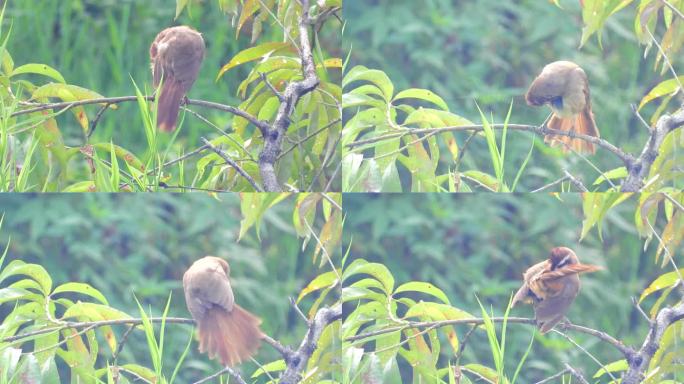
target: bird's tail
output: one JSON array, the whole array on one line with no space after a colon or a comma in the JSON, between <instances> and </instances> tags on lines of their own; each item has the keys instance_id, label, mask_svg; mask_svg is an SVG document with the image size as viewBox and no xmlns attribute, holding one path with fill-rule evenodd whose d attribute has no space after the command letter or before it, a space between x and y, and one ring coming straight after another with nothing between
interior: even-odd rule
<instances>
[{"instance_id":1,"label":"bird's tail","mask_svg":"<svg viewBox=\"0 0 684 384\"><path fill-rule=\"evenodd\" d=\"M261 320L236 304L230 312L218 307L208 310L200 322L198 327L199 345L199 352L208 352L210 359L218 357L224 366L233 366L246 360L255 354L264 335L259 327Z\"/></svg>"},{"instance_id":2,"label":"bird's tail","mask_svg":"<svg viewBox=\"0 0 684 384\"><path fill-rule=\"evenodd\" d=\"M595 137L600 137L598 129L597 129L591 108L588 106L579 114L570 118L562 118L553 114L547 125L548 128L563 131L568 131ZM580 153L587 154L595 154L595 149L593 144L584 140L567 136L551 135L545 136L545 142L552 146L561 145L564 152L568 152L570 148Z\"/></svg>"},{"instance_id":3,"label":"bird's tail","mask_svg":"<svg viewBox=\"0 0 684 384\"><path fill-rule=\"evenodd\" d=\"M168 81L165 79L160 91L157 104L157 126L161 131L168 132L174 131L176 127L180 105L184 97L185 91L179 82L169 79Z\"/></svg>"},{"instance_id":4,"label":"bird's tail","mask_svg":"<svg viewBox=\"0 0 684 384\"><path fill-rule=\"evenodd\" d=\"M533 301L531 294L530 296L531 293L527 284L523 284L523 285L515 294L511 303L511 308L515 307L517 303L522 302L531 304Z\"/></svg>"}]
</instances>

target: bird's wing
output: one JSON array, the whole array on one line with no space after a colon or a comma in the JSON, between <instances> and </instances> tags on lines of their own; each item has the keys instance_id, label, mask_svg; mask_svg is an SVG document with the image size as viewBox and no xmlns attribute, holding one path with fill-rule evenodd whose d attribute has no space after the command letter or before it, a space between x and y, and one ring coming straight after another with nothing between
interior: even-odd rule
<instances>
[{"instance_id":1,"label":"bird's wing","mask_svg":"<svg viewBox=\"0 0 684 384\"><path fill-rule=\"evenodd\" d=\"M552 271L545 272L538 277L538 280L543 281L549 282L569 275L583 273L594 272L603 269L602 267L594 265L582 264L570 264Z\"/></svg>"},{"instance_id":2,"label":"bird's wing","mask_svg":"<svg viewBox=\"0 0 684 384\"><path fill-rule=\"evenodd\" d=\"M529 303L534 302L533 295L541 299L540 292L537 292L533 282L536 280L538 275L542 273L545 269L549 268L548 261L544 261L534 265L526 270L523 275L523 284L514 297L512 303L512 307L519 302Z\"/></svg>"},{"instance_id":3,"label":"bird's wing","mask_svg":"<svg viewBox=\"0 0 684 384\"><path fill-rule=\"evenodd\" d=\"M234 304L234 297L229 280L222 266L218 261L208 258L204 258L194 263L188 271L184 274L183 281L186 302L190 311L194 317L201 317L205 311L215 306L218 306L232 312Z\"/></svg>"},{"instance_id":4,"label":"bird's wing","mask_svg":"<svg viewBox=\"0 0 684 384\"><path fill-rule=\"evenodd\" d=\"M200 34L194 31L188 31L178 35L176 43L170 48L169 56L174 58L168 63L174 74L174 78L186 88L190 88L196 79L204 56L205 48L204 42Z\"/></svg>"}]
</instances>

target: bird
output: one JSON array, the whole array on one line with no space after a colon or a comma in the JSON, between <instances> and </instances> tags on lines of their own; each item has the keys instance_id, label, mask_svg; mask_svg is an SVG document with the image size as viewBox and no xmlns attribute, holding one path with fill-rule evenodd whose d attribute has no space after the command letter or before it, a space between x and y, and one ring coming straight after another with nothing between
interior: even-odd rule
<instances>
[{"instance_id":1,"label":"bird","mask_svg":"<svg viewBox=\"0 0 684 384\"><path fill-rule=\"evenodd\" d=\"M556 61L545 66L540 74L535 78L525 95L527 105L534 106L549 105L553 113L547 124L547 128L577 133L599 138L600 134L595 122L591 104L588 79L583 69L575 63L570 61ZM552 146L561 145L565 153L571 149L583 154L595 154L595 149L593 143L581 139L549 134L545 138L545 142Z\"/></svg>"},{"instance_id":2,"label":"bird","mask_svg":"<svg viewBox=\"0 0 684 384\"><path fill-rule=\"evenodd\" d=\"M564 318L570 306L574 301L580 290L580 283L579 274L598 271L604 268L595 265L581 264L574 251L566 247L554 247L550 252L548 259L532 266L523 274L523 284L516 293L511 304L511 308L520 302L533 305L537 324L542 334L549 332L552 328Z\"/></svg>"},{"instance_id":3,"label":"bird","mask_svg":"<svg viewBox=\"0 0 684 384\"><path fill-rule=\"evenodd\" d=\"M235 303L234 295L229 278L230 268L228 262L221 258L213 256L206 256L193 263L183 276L183 283L186 305L198 327L199 351L203 353L208 352L210 360L218 357L223 365L232 367L252 357L256 352L264 335L260 328L261 320Z\"/></svg>"},{"instance_id":4,"label":"bird","mask_svg":"<svg viewBox=\"0 0 684 384\"><path fill-rule=\"evenodd\" d=\"M157 103L157 126L161 131L170 132L174 131L176 127L180 105L197 78L205 52L205 44L201 34L188 26L176 26L165 29L158 33L150 47L150 57L153 81L155 89L162 83L162 87L159 93Z\"/></svg>"}]
</instances>

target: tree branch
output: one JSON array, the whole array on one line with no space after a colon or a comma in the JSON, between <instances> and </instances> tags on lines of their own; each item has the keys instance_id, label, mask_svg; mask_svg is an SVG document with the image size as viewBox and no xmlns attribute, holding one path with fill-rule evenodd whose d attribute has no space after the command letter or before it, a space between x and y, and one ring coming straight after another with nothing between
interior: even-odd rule
<instances>
[{"instance_id":1,"label":"tree branch","mask_svg":"<svg viewBox=\"0 0 684 384\"><path fill-rule=\"evenodd\" d=\"M114 97L93 99L83 100L72 102L46 103L42 104L31 104L32 108L22 109L11 114L11 117L37 112L50 109L62 109L65 111L77 106L96 104L101 104L109 106L125 102L137 101L137 96L122 96L120 97ZM195 105L208 108L224 111L246 119L262 131L269 128L267 123L259 120L247 112L235 107L208 101L192 99L188 99L186 105ZM145 96L144 99L148 101L153 101L155 96Z\"/></svg>"},{"instance_id":2,"label":"tree branch","mask_svg":"<svg viewBox=\"0 0 684 384\"><path fill-rule=\"evenodd\" d=\"M604 139L568 131L562 131L548 128L544 126L539 126L516 124L508 124L507 129L517 131L527 131L542 136L551 135L564 136L579 139L589 142L610 152L620 159L628 171L628 175L621 187L621 192L637 192L641 189L653 163L657 157L661 146L667 134L677 128L684 126L684 107L671 115L664 115L659 118L655 128L650 130L650 135L639 157L626 152ZM386 134L366 139L358 140L344 145L350 149L386 140L400 138L407 135L433 135L443 132L467 131L474 132L484 131L484 127L480 125L464 125L462 126L454 126L422 129L416 128L406 128L396 131L391 131ZM503 129L504 124L492 124L491 129Z\"/></svg>"},{"instance_id":3,"label":"tree branch","mask_svg":"<svg viewBox=\"0 0 684 384\"><path fill-rule=\"evenodd\" d=\"M648 368L651 360L653 356L659 348L661 340L667 328L675 322L684 319L684 303L680 303L674 307L670 307L661 309L656 316L655 320L651 322L649 332L640 349L627 357L629 367L625 375L622 380L622 384L636 384L641 383Z\"/></svg>"},{"instance_id":4,"label":"tree branch","mask_svg":"<svg viewBox=\"0 0 684 384\"><path fill-rule=\"evenodd\" d=\"M433 329L451 325L464 324L473 324L477 325L484 324L484 319L480 318L465 318L467 319L445 320L441 321L421 322L410 321L398 326L381 329L360 334L346 338L344 341L351 342L360 340L384 334L412 328L431 328ZM624 345L622 342L604 332L586 327L568 323L564 323L558 326L564 329L580 332L593 336L613 346L620 351L623 355L632 354L634 353L633 349ZM536 325L536 320L531 318L509 317L505 320L509 323L527 324ZM505 319L502 317L492 317L491 321L495 323L502 323Z\"/></svg>"},{"instance_id":5,"label":"tree branch","mask_svg":"<svg viewBox=\"0 0 684 384\"><path fill-rule=\"evenodd\" d=\"M263 190L255 181L252 177L224 152L212 144L206 138L202 137L201 140L207 147L213 151L227 162L231 166L243 177L248 181L257 192L263 192Z\"/></svg>"},{"instance_id":6,"label":"tree branch","mask_svg":"<svg viewBox=\"0 0 684 384\"><path fill-rule=\"evenodd\" d=\"M295 384L300 382L302 378L302 372L306 367L309 359L316 349L318 341L325 327L334 321L342 317L342 308L341 304L337 304L330 308L321 308L316 314L310 324L307 332L298 349L289 356L284 356L287 364L287 368L280 377L280 384Z\"/></svg>"},{"instance_id":7,"label":"tree branch","mask_svg":"<svg viewBox=\"0 0 684 384\"><path fill-rule=\"evenodd\" d=\"M650 172L651 166L658 156L660 148L667 134L673 130L684 125L684 108L679 108L681 109L671 115L664 115L659 118L654 129L651 130L651 134L640 155L630 166L627 166L628 174L621 187L621 192L638 192L644 185L644 181Z\"/></svg>"},{"instance_id":8,"label":"tree branch","mask_svg":"<svg viewBox=\"0 0 684 384\"><path fill-rule=\"evenodd\" d=\"M568 131L562 131L533 125L515 124L508 124L506 129L517 131L526 131L534 133L541 136L551 135L566 136L583 140L605 149L612 153L619 158L626 164L634 161L634 157L604 139ZM444 132L467 131L477 132L484 131L483 125L464 125L460 126L453 126L434 128L426 128L422 129L414 128L406 128L397 132L391 132L387 134L367 139L358 140L354 142L346 144L347 148L352 148L385 140L413 134L436 134ZM491 124L491 129L503 129L504 124Z\"/></svg>"},{"instance_id":9,"label":"tree branch","mask_svg":"<svg viewBox=\"0 0 684 384\"><path fill-rule=\"evenodd\" d=\"M280 153L283 139L291 122L291 118L297 103L302 96L311 91L320 83L316 74L308 31L311 21L309 17L309 0L301 0L302 13L299 19L300 60L301 58L303 79L289 83L283 93L280 105L274 121L266 132L262 132L264 139L264 148L260 154L258 163L265 191L276 192L283 190L277 179L275 171L275 163Z\"/></svg>"}]
</instances>

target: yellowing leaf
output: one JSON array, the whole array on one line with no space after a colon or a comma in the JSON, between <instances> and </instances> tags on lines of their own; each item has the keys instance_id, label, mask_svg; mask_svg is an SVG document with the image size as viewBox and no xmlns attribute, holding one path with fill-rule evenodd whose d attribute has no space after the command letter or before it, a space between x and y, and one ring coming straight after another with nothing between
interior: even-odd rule
<instances>
[{"instance_id":1,"label":"yellowing leaf","mask_svg":"<svg viewBox=\"0 0 684 384\"><path fill-rule=\"evenodd\" d=\"M279 51L287 49L293 49L289 43L279 42L269 42L253 47L244 50L235 55L231 60L220 69L216 79L218 81L225 72L242 64L260 59L265 56L267 56Z\"/></svg>"},{"instance_id":2,"label":"yellowing leaf","mask_svg":"<svg viewBox=\"0 0 684 384\"><path fill-rule=\"evenodd\" d=\"M675 93L681 91L680 84L684 83L684 76L680 76L677 78L666 80L658 84L645 95L640 102L638 109L640 109L649 102L655 99L666 95L670 95Z\"/></svg>"}]
</instances>

